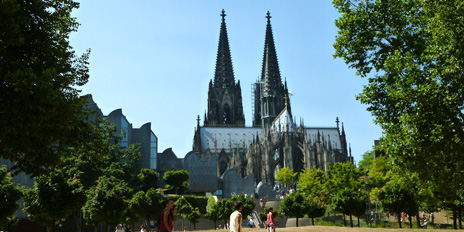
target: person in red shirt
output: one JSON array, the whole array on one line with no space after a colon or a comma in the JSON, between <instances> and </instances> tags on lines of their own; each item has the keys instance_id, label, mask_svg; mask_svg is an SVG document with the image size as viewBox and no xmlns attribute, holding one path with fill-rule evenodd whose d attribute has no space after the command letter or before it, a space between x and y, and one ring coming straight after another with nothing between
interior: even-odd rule
<instances>
[{"instance_id":1,"label":"person in red shirt","mask_svg":"<svg viewBox=\"0 0 464 232\"><path fill-rule=\"evenodd\" d=\"M166 207L161 213L160 220L160 232L171 232L173 229L173 222L171 212L171 210L174 206L173 200L171 199L167 199L165 203Z\"/></svg>"}]
</instances>

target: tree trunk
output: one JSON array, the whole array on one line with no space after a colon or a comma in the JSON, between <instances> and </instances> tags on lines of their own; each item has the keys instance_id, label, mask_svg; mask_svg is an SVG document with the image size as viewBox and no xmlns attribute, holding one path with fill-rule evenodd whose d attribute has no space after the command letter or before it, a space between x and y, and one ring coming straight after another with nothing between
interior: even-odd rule
<instances>
[{"instance_id":1,"label":"tree trunk","mask_svg":"<svg viewBox=\"0 0 464 232\"><path fill-rule=\"evenodd\" d=\"M462 211L460 208L458 212L459 227L461 230L462 228L462 222L461 218L462 214L461 215Z\"/></svg>"},{"instance_id":2,"label":"tree trunk","mask_svg":"<svg viewBox=\"0 0 464 232\"><path fill-rule=\"evenodd\" d=\"M357 217L358 227L360 227L360 219L361 218Z\"/></svg>"},{"instance_id":3,"label":"tree trunk","mask_svg":"<svg viewBox=\"0 0 464 232\"><path fill-rule=\"evenodd\" d=\"M314 227L314 217L310 218L312 219L312 224Z\"/></svg>"},{"instance_id":4,"label":"tree trunk","mask_svg":"<svg viewBox=\"0 0 464 232\"><path fill-rule=\"evenodd\" d=\"M343 213L344 225L346 228L346 215L344 214Z\"/></svg>"},{"instance_id":5,"label":"tree trunk","mask_svg":"<svg viewBox=\"0 0 464 232\"><path fill-rule=\"evenodd\" d=\"M420 216L419 218L420 212L418 208L418 212L416 216L417 224L417 228L421 228Z\"/></svg>"},{"instance_id":6,"label":"tree trunk","mask_svg":"<svg viewBox=\"0 0 464 232\"><path fill-rule=\"evenodd\" d=\"M55 232L56 230L55 222L53 220L52 223L51 221L47 227L47 232Z\"/></svg>"},{"instance_id":7,"label":"tree trunk","mask_svg":"<svg viewBox=\"0 0 464 232\"><path fill-rule=\"evenodd\" d=\"M104 226L105 225L104 231L107 232L108 232L108 225L109 227L108 222L105 222Z\"/></svg>"},{"instance_id":8,"label":"tree trunk","mask_svg":"<svg viewBox=\"0 0 464 232\"><path fill-rule=\"evenodd\" d=\"M95 224L94 227L94 232L98 232L98 224Z\"/></svg>"},{"instance_id":9,"label":"tree trunk","mask_svg":"<svg viewBox=\"0 0 464 232\"><path fill-rule=\"evenodd\" d=\"M402 228L401 221L401 213L397 213L398 217L397 215L397 219L399 224L399 228Z\"/></svg>"},{"instance_id":10,"label":"tree trunk","mask_svg":"<svg viewBox=\"0 0 464 232\"><path fill-rule=\"evenodd\" d=\"M296 217L296 227L298 227L298 219L300 218Z\"/></svg>"},{"instance_id":11,"label":"tree trunk","mask_svg":"<svg viewBox=\"0 0 464 232\"><path fill-rule=\"evenodd\" d=\"M453 221L454 229L458 230L457 229L457 213L454 209L453 212Z\"/></svg>"},{"instance_id":12,"label":"tree trunk","mask_svg":"<svg viewBox=\"0 0 464 232\"><path fill-rule=\"evenodd\" d=\"M217 228L216 225L216 220L214 220L214 228L216 229ZM182 229L183 231L183 228Z\"/></svg>"},{"instance_id":13,"label":"tree trunk","mask_svg":"<svg viewBox=\"0 0 464 232\"><path fill-rule=\"evenodd\" d=\"M196 230L196 223L193 223L194 227L194 230Z\"/></svg>"},{"instance_id":14,"label":"tree trunk","mask_svg":"<svg viewBox=\"0 0 464 232\"><path fill-rule=\"evenodd\" d=\"M410 214L408 219L410 223L410 228L412 228L412 217Z\"/></svg>"},{"instance_id":15,"label":"tree trunk","mask_svg":"<svg viewBox=\"0 0 464 232\"><path fill-rule=\"evenodd\" d=\"M350 226L353 227L353 223L352 216L350 213Z\"/></svg>"}]
</instances>

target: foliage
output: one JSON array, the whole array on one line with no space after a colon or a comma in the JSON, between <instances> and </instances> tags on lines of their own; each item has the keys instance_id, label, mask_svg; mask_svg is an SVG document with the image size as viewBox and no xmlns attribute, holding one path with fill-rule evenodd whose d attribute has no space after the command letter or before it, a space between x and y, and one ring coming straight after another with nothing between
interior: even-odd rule
<instances>
[{"instance_id":1,"label":"foliage","mask_svg":"<svg viewBox=\"0 0 464 232\"><path fill-rule=\"evenodd\" d=\"M77 31L78 24L75 18L70 13L80 5L72 0L60 1L27 1L11 0L9 1L0 1L0 61L0 103L1 107L0 120L0 127L3 131L0 135L0 157L12 161L16 165L12 168L36 176L61 165L60 156L67 151L68 146L73 146L85 140L90 130L84 106L87 101L79 96L79 92L76 87L85 85L88 80L88 52L78 58L69 43L69 36L71 32Z\"/></svg>"},{"instance_id":2,"label":"foliage","mask_svg":"<svg viewBox=\"0 0 464 232\"><path fill-rule=\"evenodd\" d=\"M325 185L326 180L326 176L325 172L319 169L304 169L300 174L298 185L298 189L306 195L309 196L318 197L322 199L320 200L325 200L327 196L327 191Z\"/></svg>"},{"instance_id":3,"label":"foliage","mask_svg":"<svg viewBox=\"0 0 464 232\"><path fill-rule=\"evenodd\" d=\"M137 176L138 179L141 183L141 189L142 191L146 191L151 188L157 189L157 185L158 175L156 171L152 169L141 169L138 175Z\"/></svg>"},{"instance_id":4,"label":"foliage","mask_svg":"<svg viewBox=\"0 0 464 232\"><path fill-rule=\"evenodd\" d=\"M200 212L205 214L206 212L206 207L208 203L208 198L201 196L183 195L179 195L175 196L170 196L170 198L174 200L175 203L179 198L185 198L186 201L194 208L198 207L200 210Z\"/></svg>"},{"instance_id":5,"label":"foliage","mask_svg":"<svg viewBox=\"0 0 464 232\"><path fill-rule=\"evenodd\" d=\"M361 169L366 170L371 170L372 166L373 166L374 156L374 151L370 150L371 151L366 151L362 156L361 162L360 160L358 164L358 165Z\"/></svg>"},{"instance_id":6,"label":"foliage","mask_svg":"<svg viewBox=\"0 0 464 232\"><path fill-rule=\"evenodd\" d=\"M414 197L414 193L409 189L405 186L398 183L393 183L390 185L385 186L383 191L379 195L379 199L382 203L383 207L389 212L393 212L397 214L397 215L401 215L401 212L406 212L412 216L417 214L418 210L418 206ZM402 221L398 220L400 228L401 228L401 222Z\"/></svg>"},{"instance_id":7,"label":"foliage","mask_svg":"<svg viewBox=\"0 0 464 232\"><path fill-rule=\"evenodd\" d=\"M21 198L22 194L21 189L15 186L13 181L10 175L7 171L5 166L0 167L0 229L6 229L5 227L9 224L13 218L13 216L18 207L17 201Z\"/></svg>"},{"instance_id":8,"label":"foliage","mask_svg":"<svg viewBox=\"0 0 464 232\"><path fill-rule=\"evenodd\" d=\"M232 203L229 204L232 206L231 212L235 211L235 202L239 201L243 203L243 207L241 212L242 216L242 218L247 218L248 215L251 215L256 205L255 201L251 198L247 198L242 192L242 194L233 196L228 200Z\"/></svg>"},{"instance_id":9,"label":"foliage","mask_svg":"<svg viewBox=\"0 0 464 232\"><path fill-rule=\"evenodd\" d=\"M158 219L159 216L164 208L164 198L162 194L157 190L151 188L145 192L144 191L140 191L133 195L131 201L130 199L129 207L133 212L141 218L145 219L148 225L152 219Z\"/></svg>"},{"instance_id":10,"label":"foliage","mask_svg":"<svg viewBox=\"0 0 464 232\"><path fill-rule=\"evenodd\" d=\"M421 184L429 187L434 194L450 207L456 202L459 191L463 188L462 184L464 160L462 151L464 147L464 94L462 94L464 57L462 42L464 35L464 18L463 1L427 1L423 0L399 1L386 1L370 0L364 1L342 0L333 0L334 4L342 16L335 22L339 30L334 46L336 50L335 57L343 58L350 67L356 69L358 75L369 78L369 83L358 97L361 103L368 105L368 110L373 114L376 123L380 125L384 132L384 137L381 145L386 154L392 156L395 165L412 173L418 173Z\"/></svg>"},{"instance_id":11,"label":"foliage","mask_svg":"<svg viewBox=\"0 0 464 232\"><path fill-rule=\"evenodd\" d=\"M86 201L86 196L81 183L75 178L69 179L59 170L53 170L47 175L43 175L36 178L35 181L34 188L26 190L24 196L24 210L28 215L31 220L47 226L54 232L56 228L56 223L66 219L70 214L72 212L77 210L83 206Z\"/></svg>"},{"instance_id":12,"label":"foliage","mask_svg":"<svg viewBox=\"0 0 464 232\"><path fill-rule=\"evenodd\" d=\"M304 196L301 192L297 191L285 197L284 198L280 203L279 211L280 211L282 215L284 215L288 217L296 217L296 225L298 228L298 219L304 217L304 216L308 211L308 205L306 200Z\"/></svg>"},{"instance_id":13,"label":"foliage","mask_svg":"<svg viewBox=\"0 0 464 232\"><path fill-rule=\"evenodd\" d=\"M228 219L229 221L230 216L234 211L234 202L225 198L222 199L222 200L218 202L218 206L220 214L219 219L224 221L224 225Z\"/></svg>"},{"instance_id":14,"label":"foliage","mask_svg":"<svg viewBox=\"0 0 464 232\"><path fill-rule=\"evenodd\" d=\"M318 197L307 196L306 198L307 210L306 215L307 213L308 217L312 219L312 225L314 225L314 218L320 217L324 216L327 207L326 204L325 200L322 199Z\"/></svg>"},{"instance_id":15,"label":"foliage","mask_svg":"<svg viewBox=\"0 0 464 232\"><path fill-rule=\"evenodd\" d=\"M186 219L194 225L194 230L196 230L196 223L198 223L202 215L201 214L198 207L197 208L193 208L193 206L190 213L185 215L185 219Z\"/></svg>"},{"instance_id":16,"label":"foliage","mask_svg":"<svg viewBox=\"0 0 464 232\"><path fill-rule=\"evenodd\" d=\"M214 223L214 228L216 228L216 223L218 219L219 221L220 216L219 205L216 201L216 199L211 195L208 199L208 201L206 209L207 212L205 216L210 220L212 220Z\"/></svg>"},{"instance_id":17,"label":"foliage","mask_svg":"<svg viewBox=\"0 0 464 232\"><path fill-rule=\"evenodd\" d=\"M178 170L174 171L168 171L164 173L163 179L165 180L167 189L172 191L176 193L177 194L181 194L188 190L189 186L187 182L190 176L188 172L185 170Z\"/></svg>"},{"instance_id":18,"label":"foliage","mask_svg":"<svg viewBox=\"0 0 464 232\"><path fill-rule=\"evenodd\" d=\"M128 200L131 197L132 189L129 188L127 183L112 176L109 177L105 176L101 176L97 181L97 185L90 188L87 192L88 199L83 208L83 215L87 222L91 224L105 223L106 225L109 223L116 223L122 220L122 216L128 207Z\"/></svg>"},{"instance_id":19,"label":"foliage","mask_svg":"<svg viewBox=\"0 0 464 232\"><path fill-rule=\"evenodd\" d=\"M282 184L286 186L293 183L295 181L297 174L298 173L294 173L290 168L286 167L279 169L277 173L276 174L276 180L280 182Z\"/></svg>"}]
</instances>

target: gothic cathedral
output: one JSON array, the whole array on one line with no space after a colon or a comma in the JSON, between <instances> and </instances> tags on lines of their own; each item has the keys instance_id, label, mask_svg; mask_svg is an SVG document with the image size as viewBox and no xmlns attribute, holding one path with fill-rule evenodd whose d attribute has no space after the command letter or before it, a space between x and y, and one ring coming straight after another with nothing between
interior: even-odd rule
<instances>
[{"instance_id":1,"label":"gothic cathedral","mask_svg":"<svg viewBox=\"0 0 464 232\"><path fill-rule=\"evenodd\" d=\"M317 168L327 171L329 163L342 162L353 162L350 149L348 150L343 124L340 130L338 117L336 120L336 127L306 127L301 119L298 126L292 116L286 81L282 83L271 24L271 17L269 11L266 16L267 20L261 78L253 85L254 93L253 119L252 127L246 127L242 101L240 81L235 82L234 74L225 20L225 13L223 9L221 16L222 18L214 79L210 81L208 92L208 108L205 114L203 126L200 125L200 120L198 116L194 137L193 151L201 157L217 156L218 164L217 175L221 176L226 170L232 169L242 178L254 172L255 183L264 182L274 185L275 181L275 174L282 167L289 167L298 173L306 168Z\"/></svg>"}]
</instances>

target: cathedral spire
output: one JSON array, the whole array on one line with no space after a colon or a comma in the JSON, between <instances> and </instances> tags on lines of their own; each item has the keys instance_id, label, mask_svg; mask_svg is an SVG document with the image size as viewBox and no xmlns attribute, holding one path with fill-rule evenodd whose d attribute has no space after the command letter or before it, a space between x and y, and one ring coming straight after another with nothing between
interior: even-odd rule
<instances>
[{"instance_id":1,"label":"cathedral spire","mask_svg":"<svg viewBox=\"0 0 464 232\"><path fill-rule=\"evenodd\" d=\"M261 81L268 81L269 87L275 89L283 84L282 83L280 73L274 41L273 36L272 27L270 21L271 17L269 11L268 11L266 16L267 20L266 33L265 40L265 44L262 70Z\"/></svg>"},{"instance_id":2,"label":"cathedral spire","mask_svg":"<svg viewBox=\"0 0 464 232\"><path fill-rule=\"evenodd\" d=\"M235 81L233 69L231 56L225 19L226 14L223 8L221 15L222 19L219 40L217 56L215 73L214 82L214 86L226 88L235 85Z\"/></svg>"}]
</instances>

